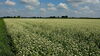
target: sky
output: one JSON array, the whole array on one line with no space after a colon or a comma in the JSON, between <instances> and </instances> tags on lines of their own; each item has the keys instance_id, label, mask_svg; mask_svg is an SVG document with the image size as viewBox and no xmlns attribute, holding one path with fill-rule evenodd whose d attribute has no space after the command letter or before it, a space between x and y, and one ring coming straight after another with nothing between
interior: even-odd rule
<instances>
[{"instance_id":1,"label":"sky","mask_svg":"<svg viewBox=\"0 0 100 56\"><path fill-rule=\"evenodd\" d=\"M27 17L34 16L61 16L68 15L70 17L100 17L100 0L0 0L0 17L5 16L23 16Z\"/></svg>"}]
</instances>

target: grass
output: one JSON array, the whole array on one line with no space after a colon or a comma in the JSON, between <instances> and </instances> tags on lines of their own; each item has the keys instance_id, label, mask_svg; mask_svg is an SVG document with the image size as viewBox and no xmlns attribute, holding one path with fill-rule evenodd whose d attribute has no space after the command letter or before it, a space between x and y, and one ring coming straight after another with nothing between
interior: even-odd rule
<instances>
[{"instance_id":1,"label":"grass","mask_svg":"<svg viewBox=\"0 0 100 56\"><path fill-rule=\"evenodd\" d=\"M7 36L11 38L11 40L13 43L14 48L11 50L14 50L15 56L100 56L100 20L98 19L4 19L7 29Z\"/></svg>"},{"instance_id":2,"label":"grass","mask_svg":"<svg viewBox=\"0 0 100 56\"><path fill-rule=\"evenodd\" d=\"M12 56L13 55L13 51L12 53L10 46L9 45L9 39L7 38L6 27L5 29L5 24L3 20L4 19L0 19L0 56Z\"/></svg>"}]
</instances>

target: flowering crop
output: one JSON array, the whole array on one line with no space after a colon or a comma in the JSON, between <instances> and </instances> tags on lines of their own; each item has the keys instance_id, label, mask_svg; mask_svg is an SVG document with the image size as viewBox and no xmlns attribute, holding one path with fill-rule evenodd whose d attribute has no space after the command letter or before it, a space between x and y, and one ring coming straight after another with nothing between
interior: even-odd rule
<instances>
[{"instance_id":1,"label":"flowering crop","mask_svg":"<svg viewBox=\"0 0 100 56\"><path fill-rule=\"evenodd\" d=\"M7 27L8 34L12 39L16 49L15 48L16 52L16 56L100 56L100 20L96 19L4 19L5 22Z\"/></svg>"}]
</instances>

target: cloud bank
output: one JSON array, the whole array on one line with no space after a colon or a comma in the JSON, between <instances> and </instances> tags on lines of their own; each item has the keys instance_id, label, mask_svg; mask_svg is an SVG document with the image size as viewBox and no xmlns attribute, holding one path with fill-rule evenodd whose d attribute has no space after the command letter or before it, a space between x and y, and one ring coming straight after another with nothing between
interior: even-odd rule
<instances>
[{"instance_id":1,"label":"cloud bank","mask_svg":"<svg viewBox=\"0 0 100 56\"><path fill-rule=\"evenodd\" d=\"M100 17L100 0L94 0L96 1L92 0L47 0L49 1L45 0L6 0L4 1L0 1L0 10L1 8L0 12L0 16L11 15L16 15L20 14L19 15L21 14L23 16L52 16L50 15L58 16L67 15L72 17L74 16L79 17L83 16L81 17Z\"/></svg>"}]
</instances>

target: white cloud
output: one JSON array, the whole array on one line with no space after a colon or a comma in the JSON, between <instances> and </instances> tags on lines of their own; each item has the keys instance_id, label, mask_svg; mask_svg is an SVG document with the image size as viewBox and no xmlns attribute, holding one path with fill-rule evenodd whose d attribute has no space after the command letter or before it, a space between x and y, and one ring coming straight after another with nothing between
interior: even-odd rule
<instances>
[{"instance_id":1,"label":"white cloud","mask_svg":"<svg viewBox=\"0 0 100 56\"><path fill-rule=\"evenodd\" d=\"M55 5L51 3L50 4L49 2L48 7L54 7Z\"/></svg>"},{"instance_id":2,"label":"white cloud","mask_svg":"<svg viewBox=\"0 0 100 56\"><path fill-rule=\"evenodd\" d=\"M94 0L96 1L92 0L87 0L85 1L83 0L84 2L96 4L100 3L100 0Z\"/></svg>"},{"instance_id":3,"label":"white cloud","mask_svg":"<svg viewBox=\"0 0 100 56\"><path fill-rule=\"evenodd\" d=\"M47 9L52 11L56 11L57 9L55 5L51 3L47 4L48 8Z\"/></svg>"},{"instance_id":4,"label":"white cloud","mask_svg":"<svg viewBox=\"0 0 100 56\"><path fill-rule=\"evenodd\" d=\"M55 7L49 7L48 10L56 11L58 9Z\"/></svg>"},{"instance_id":5,"label":"white cloud","mask_svg":"<svg viewBox=\"0 0 100 56\"><path fill-rule=\"evenodd\" d=\"M34 10L34 7L30 5L26 5L26 8L30 10Z\"/></svg>"},{"instance_id":6,"label":"white cloud","mask_svg":"<svg viewBox=\"0 0 100 56\"><path fill-rule=\"evenodd\" d=\"M6 5L13 6L17 3L14 2L9 0L6 0L5 3Z\"/></svg>"},{"instance_id":7,"label":"white cloud","mask_svg":"<svg viewBox=\"0 0 100 56\"><path fill-rule=\"evenodd\" d=\"M40 8L41 13L42 12L46 12L46 9L44 8Z\"/></svg>"},{"instance_id":8,"label":"white cloud","mask_svg":"<svg viewBox=\"0 0 100 56\"><path fill-rule=\"evenodd\" d=\"M35 6L40 5L40 4L39 0L21 0L22 3L34 5Z\"/></svg>"},{"instance_id":9,"label":"white cloud","mask_svg":"<svg viewBox=\"0 0 100 56\"><path fill-rule=\"evenodd\" d=\"M71 6L78 7L79 5L86 4L100 4L100 0L94 0L96 1L92 0L66 0L71 4L73 5Z\"/></svg>"},{"instance_id":10,"label":"white cloud","mask_svg":"<svg viewBox=\"0 0 100 56\"><path fill-rule=\"evenodd\" d=\"M85 15L89 14L93 14L96 13L87 6L85 6L81 8L78 10L73 11L77 14L85 14Z\"/></svg>"},{"instance_id":11,"label":"white cloud","mask_svg":"<svg viewBox=\"0 0 100 56\"><path fill-rule=\"evenodd\" d=\"M4 2L0 2L0 5L4 4L2 3Z\"/></svg>"},{"instance_id":12,"label":"white cloud","mask_svg":"<svg viewBox=\"0 0 100 56\"><path fill-rule=\"evenodd\" d=\"M33 10L39 7L40 3L40 1L38 0L22 0L20 1L24 4L26 4L25 8L30 9L28 10Z\"/></svg>"},{"instance_id":13,"label":"white cloud","mask_svg":"<svg viewBox=\"0 0 100 56\"><path fill-rule=\"evenodd\" d=\"M68 6L64 3L59 3L58 6L58 8L68 9Z\"/></svg>"},{"instance_id":14,"label":"white cloud","mask_svg":"<svg viewBox=\"0 0 100 56\"><path fill-rule=\"evenodd\" d=\"M96 1L92 0L67 0L71 3L100 3L100 0L94 0Z\"/></svg>"}]
</instances>

